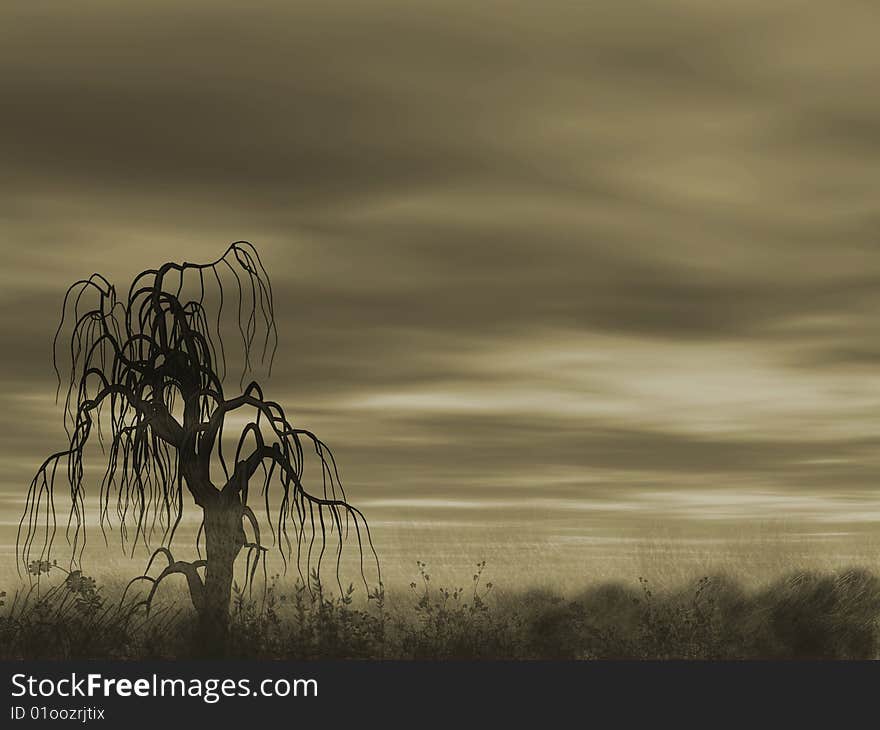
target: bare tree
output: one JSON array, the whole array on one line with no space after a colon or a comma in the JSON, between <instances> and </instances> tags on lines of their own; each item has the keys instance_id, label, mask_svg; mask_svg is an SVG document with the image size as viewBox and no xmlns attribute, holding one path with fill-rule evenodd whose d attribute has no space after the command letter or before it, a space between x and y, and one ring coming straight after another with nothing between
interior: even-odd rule
<instances>
[{"instance_id":1,"label":"bare tree","mask_svg":"<svg viewBox=\"0 0 880 730\"><path fill-rule=\"evenodd\" d=\"M167 263L136 275L124 300L107 279L97 273L72 285L66 294L53 348L59 395L65 378L60 372L58 354L63 345L71 362L63 415L69 446L45 459L31 482L17 540L20 565L49 559L59 526L55 511L56 485L69 484L71 505L64 532L72 548L71 563L79 564L85 544L87 471L84 467L87 447L95 434L107 464L98 489L99 523L105 539L115 511L123 548L158 544L145 573L157 558L168 562L158 577L141 576L152 584L145 601L148 608L161 581L173 574L184 574L194 606L209 637L220 640L227 632L235 562L243 550L247 553L246 572L250 581L267 549L261 537L261 522L268 527L285 563L292 560L301 574L320 569L333 534L337 582L345 537L352 528L358 543L361 577L366 547L376 557L363 514L347 502L333 456L327 446L310 431L293 426L278 403L266 399L256 381L242 387L258 346L261 360L271 368L278 340L271 283L256 249L248 242L234 242L220 258L209 264ZM204 537L205 558L191 562L174 560L170 547L189 502L186 491L202 513L202 525L195 540L198 551ZM228 364L222 325L230 310L241 339L242 375L239 394L227 398L223 386ZM321 491L307 491L303 484L304 462L313 451L321 468ZM228 419L239 424L227 446L238 440L232 459L224 456L224 429ZM234 297L224 321L223 308L232 286ZM259 499L261 520L249 503ZM208 315L209 299L217 312Z\"/></svg>"}]
</instances>

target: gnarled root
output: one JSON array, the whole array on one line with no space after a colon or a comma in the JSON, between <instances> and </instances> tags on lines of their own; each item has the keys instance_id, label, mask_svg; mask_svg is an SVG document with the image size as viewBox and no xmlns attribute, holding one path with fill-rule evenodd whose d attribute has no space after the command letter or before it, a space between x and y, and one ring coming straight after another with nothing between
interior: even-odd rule
<instances>
[{"instance_id":1,"label":"gnarled root","mask_svg":"<svg viewBox=\"0 0 880 730\"><path fill-rule=\"evenodd\" d=\"M121 603L124 603L125 597L131 586L140 581L146 581L151 584L151 588L146 598L133 604L131 608L132 613L143 605L148 615L151 608L153 600L161 582L167 577L174 574L183 574L186 578L191 599L194 607L199 614L203 613L205 601L205 592L204 583L198 572L198 568L204 568L207 564L207 560L199 560L191 562L181 561L175 561L170 550L164 547L159 547L151 556L143 575L136 577L129 582L122 596ZM168 564L156 578L150 576L149 572L155 559L160 554L166 558Z\"/></svg>"}]
</instances>

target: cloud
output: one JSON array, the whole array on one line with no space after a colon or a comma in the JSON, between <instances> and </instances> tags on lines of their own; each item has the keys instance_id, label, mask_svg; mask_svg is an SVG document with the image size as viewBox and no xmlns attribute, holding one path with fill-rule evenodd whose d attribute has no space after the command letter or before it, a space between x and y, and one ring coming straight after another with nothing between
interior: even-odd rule
<instances>
[{"instance_id":1,"label":"cloud","mask_svg":"<svg viewBox=\"0 0 880 730\"><path fill-rule=\"evenodd\" d=\"M406 500L413 491L441 501L534 485L544 498L621 501L618 492L651 486L686 494L711 482L737 489L816 490L857 489L876 480L877 464L868 446L876 436L875 315L880 299L876 248L880 106L870 4L644 2L637 13L612 3L401 3L152 3L147 6L12 2L0 38L0 157L0 230L5 242L0 281L1 384L15 395L2 415L3 490L15 491L29 475L26 461L54 448L62 437L49 350L65 286L98 269L120 283L165 259L212 260L233 239L255 241L274 276L281 341L274 377L266 389L345 454L345 469L371 499Z\"/></svg>"}]
</instances>

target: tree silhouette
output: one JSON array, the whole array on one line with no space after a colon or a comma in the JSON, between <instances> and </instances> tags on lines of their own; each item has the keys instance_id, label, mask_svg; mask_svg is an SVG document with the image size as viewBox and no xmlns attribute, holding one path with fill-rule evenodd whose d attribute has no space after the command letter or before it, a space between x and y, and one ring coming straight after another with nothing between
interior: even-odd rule
<instances>
[{"instance_id":1,"label":"tree silhouette","mask_svg":"<svg viewBox=\"0 0 880 730\"><path fill-rule=\"evenodd\" d=\"M365 547L376 557L363 514L347 502L332 453L312 432L292 426L279 403L267 400L256 381L242 387L258 346L261 362L271 366L278 343L271 284L258 253L250 243L239 240L212 264L168 263L135 276L125 299L118 298L114 286L98 273L68 288L53 346L59 396L65 379L60 372L58 353L65 346L70 364L63 419L70 444L44 461L30 485L17 539L19 564L26 566L49 559L59 526L55 511L56 484L69 484L71 505L64 532L71 547L71 564L80 564L86 537L86 451L95 434L106 465L98 491L98 519L105 541L115 510L123 548L159 542L141 579L152 584L144 602L148 608L161 582L170 575L183 574L207 639L221 641L227 632L234 563L244 549L247 555L246 573L250 582L267 550L261 538L260 520L248 502L259 496L260 512L285 563L294 562L299 572L319 571L333 533L337 583L345 538L352 528L357 539L362 578ZM223 390L227 363L223 311L231 286L233 290L232 319L241 339L242 374L239 394L228 398ZM170 547L188 504L187 491L202 514L202 524L195 541L200 558L203 537L206 557L192 562L174 560ZM321 468L322 491L310 493L303 485L305 455L313 451ZM223 447L227 419L236 423L228 449L237 440L233 458L228 461ZM154 560L164 559L168 564L156 578L148 575ZM209 299L217 313L208 315Z\"/></svg>"}]
</instances>

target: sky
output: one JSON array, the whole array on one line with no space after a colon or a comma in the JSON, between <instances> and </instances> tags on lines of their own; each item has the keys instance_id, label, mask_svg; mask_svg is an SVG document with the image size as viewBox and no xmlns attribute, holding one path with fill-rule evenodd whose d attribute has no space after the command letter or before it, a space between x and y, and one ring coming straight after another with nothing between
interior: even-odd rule
<instances>
[{"instance_id":1,"label":"sky","mask_svg":"<svg viewBox=\"0 0 880 730\"><path fill-rule=\"evenodd\" d=\"M276 293L280 348L266 393L335 448L352 501L390 532L398 525L565 523L618 532L644 524L699 529L774 520L868 525L877 521L880 272L880 104L876 50L877 6L872 2L646 0L619 2L227 2L8 2L0 10L0 234L4 259L0 272L0 380L7 398L0 414L0 503L5 524L17 521L21 496L42 457L63 445L60 408L55 406L51 343L66 285L97 270L125 287L135 273L168 260L211 261L237 238L254 242L269 270Z\"/></svg>"}]
</instances>

